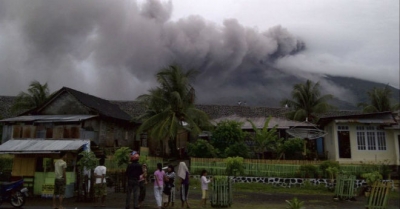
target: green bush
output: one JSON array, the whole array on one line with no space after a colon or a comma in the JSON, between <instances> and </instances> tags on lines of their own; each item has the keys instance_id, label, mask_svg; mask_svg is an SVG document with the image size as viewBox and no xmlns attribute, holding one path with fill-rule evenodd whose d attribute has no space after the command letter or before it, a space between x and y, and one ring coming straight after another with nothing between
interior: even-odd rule
<instances>
[{"instance_id":1,"label":"green bush","mask_svg":"<svg viewBox=\"0 0 400 209\"><path fill-rule=\"evenodd\" d=\"M317 168L316 166L312 165L301 165L299 168L300 172L304 174L306 178L307 177L315 177L316 174L318 169Z\"/></svg>"},{"instance_id":2,"label":"green bush","mask_svg":"<svg viewBox=\"0 0 400 209\"><path fill-rule=\"evenodd\" d=\"M375 181L382 180L383 178L381 174L377 171L373 171L375 172L367 173L362 174L362 178L365 178L368 185L371 186L372 186Z\"/></svg>"},{"instance_id":3,"label":"green bush","mask_svg":"<svg viewBox=\"0 0 400 209\"><path fill-rule=\"evenodd\" d=\"M304 201L300 201L296 198L298 197L295 197L291 200L285 200L288 205L287 209L300 209L304 208L303 205L304 205Z\"/></svg>"},{"instance_id":4,"label":"green bush","mask_svg":"<svg viewBox=\"0 0 400 209\"><path fill-rule=\"evenodd\" d=\"M340 169L340 165L339 163L335 161L331 161L327 160L328 161L323 161L319 166L320 171L322 172L324 177L326 178L330 178L330 176L328 172L327 171L327 170L329 167L334 168L336 168L338 172Z\"/></svg>"},{"instance_id":5,"label":"green bush","mask_svg":"<svg viewBox=\"0 0 400 209\"><path fill-rule=\"evenodd\" d=\"M244 158L249 158L249 149L247 145L243 142L237 142L225 149L225 156L229 157L233 157L238 156Z\"/></svg>"},{"instance_id":6,"label":"green bush","mask_svg":"<svg viewBox=\"0 0 400 209\"><path fill-rule=\"evenodd\" d=\"M132 151L129 147L122 147L117 150L116 150L114 155L116 162L117 160L118 166L126 166L128 165L130 161L129 156Z\"/></svg>"},{"instance_id":7,"label":"green bush","mask_svg":"<svg viewBox=\"0 0 400 209\"><path fill-rule=\"evenodd\" d=\"M219 149L219 154L224 155L225 153L224 154L225 149L231 145L236 143L237 142L243 142L246 137L247 134L241 130L242 123L236 121L232 121L226 120L227 121L222 121L218 123L215 129L212 133L211 143L218 151ZM221 156L219 157L223 157L225 156Z\"/></svg>"},{"instance_id":8,"label":"green bush","mask_svg":"<svg viewBox=\"0 0 400 209\"><path fill-rule=\"evenodd\" d=\"M76 163L83 169L83 168L90 169L94 169L98 164L98 160L95 155L94 152L90 151L91 152L84 151L78 154L83 157Z\"/></svg>"},{"instance_id":9,"label":"green bush","mask_svg":"<svg viewBox=\"0 0 400 209\"><path fill-rule=\"evenodd\" d=\"M213 158L217 157L217 150L208 142L206 140L198 139L197 141L193 143L189 143L188 148L188 152L189 156L193 157L204 158Z\"/></svg>"},{"instance_id":10,"label":"green bush","mask_svg":"<svg viewBox=\"0 0 400 209\"><path fill-rule=\"evenodd\" d=\"M13 162L13 156L11 155L0 155L0 171L10 171L12 170Z\"/></svg>"},{"instance_id":11,"label":"green bush","mask_svg":"<svg viewBox=\"0 0 400 209\"><path fill-rule=\"evenodd\" d=\"M288 159L295 159L296 155L296 153L304 151L303 150L303 148L304 140L299 138L292 138L294 139L289 139L284 142L283 147L283 151L285 154L285 158Z\"/></svg>"},{"instance_id":12,"label":"green bush","mask_svg":"<svg viewBox=\"0 0 400 209\"><path fill-rule=\"evenodd\" d=\"M245 174L244 173L244 169L243 164L244 159L241 157L229 157L225 159L226 167L226 171L227 175L235 175L239 173L241 175Z\"/></svg>"}]
</instances>

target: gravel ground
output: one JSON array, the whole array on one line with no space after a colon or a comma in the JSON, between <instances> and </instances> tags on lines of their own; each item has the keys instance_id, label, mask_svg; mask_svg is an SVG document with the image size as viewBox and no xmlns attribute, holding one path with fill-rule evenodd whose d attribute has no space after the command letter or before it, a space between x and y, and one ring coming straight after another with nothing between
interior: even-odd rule
<instances>
[{"instance_id":1,"label":"gravel ground","mask_svg":"<svg viewBox=\"0 0 400 209\"><path fill-rule=\"evenodd\" d=\"M232 208L252 208L257 206L259 208L285 208L286 206L285 200L290 200L295 196L300 200L305 202L304 206L308 209L334 208L347 209L356 209L364 208L367 201L365 197L361 196L356 198L356 201L337 201L333 200L332 196L326 195L296 195L281 193L268 193L246 192L234 192L233 203ZM115 193L113 189L109 187L106 202L106 207L94 207L94 203L82 202L77 202L75 198L69 198L64 200L64 206L68 209L79 209L106 208L110 209L119 208L125 208L125 193ZM23 208L29 209L52 208L52 200L38 197L28 197L26 204ZM191 187L189 195L189 202L194 209L201 208L200 206L201 192L199 188L195 188ZM141 209L152 209L157 208L154 200L152 184L147 186L147 194L145 202ZM398 200L389 200L389 209L396 209L400 208L400 197ZM5 203L0 207L2 209L11 208L11 204ZM180 202L178 198L174 208L180 208Z\"/></svg>"}]
</instances>

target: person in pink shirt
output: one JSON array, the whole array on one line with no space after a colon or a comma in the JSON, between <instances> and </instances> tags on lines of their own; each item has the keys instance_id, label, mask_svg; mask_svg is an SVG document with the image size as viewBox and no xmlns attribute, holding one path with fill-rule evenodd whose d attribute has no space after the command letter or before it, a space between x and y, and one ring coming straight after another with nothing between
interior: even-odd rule
<instances>
[{"instance_id":1,"label":"person in pink shirt","mask_svg":"<svg viewBox=\"0 0 400 209\"><path fill-rule=\"evenodd\" d=\"M161 163L157 163L157 169L154 173L154 194L158 208L159 209L163 208L162 207L162 193L163 189L165 172L162 169L162 165Z\"/></svg>"}]
</instances>

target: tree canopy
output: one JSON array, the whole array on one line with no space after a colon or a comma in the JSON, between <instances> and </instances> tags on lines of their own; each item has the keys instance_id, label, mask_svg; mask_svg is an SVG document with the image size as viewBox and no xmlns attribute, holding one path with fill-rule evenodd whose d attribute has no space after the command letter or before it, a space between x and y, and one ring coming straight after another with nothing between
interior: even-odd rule
<instances>
[{"instance_id":1,"label":"tree canopy","mask_svg":"<svg viewBox=\"0 0 400 209\"><path fill-rule=\"evenodd\" d=\"M399 103L393 104L392 99L392 92L387 84L384 88L378 88L374 87L374 88L367 92L369 100L369 103L360 103L359 106L363 108L363 112L368 113L379 112L392 111L399 110L400 108L400 107Z\"/></svg>"},{"instance_id":2,"label":"tree canopy","mask_svg":"<svg viewBox=\"0 0 400 209\"><path fill-rule=\"evenodd\" d=\"M331 94L321 95L319 82L315 83L309 80L304 83L295 84L291 93L292 99L285 99L280 102L282 106L287 106L292 110L286 115L290 119L300 121L305 121L308 117L308 120L312 121L316 121L318 118L318 114L324 113L331 109L335 108L327 102L334 97Z\"/></svg>"},{"instance_id":3,"label":"tree canopy","mask_svg":"<svg viewBox=\"0 0 400 209\"><path fill-rule=\"evenodd\" d=\"M203 130L211 126L207 114L195 107L195 90L189 82L195 78L197 71L193 70L184 71L179 65L170 65L157 73L156 76L159 86L150 90L148 94L143 94L137 98L146 109L145 113L137 118L138 120L143 121L137 132L148 131L152 139L159 141L165 139L175 139L179 131L184 129L188 131L193 135L197 135Z\"/></svg>"},{"instance_id":4,"label":"tree canopy","mask_svg":"<svg viewBox=\"0 0 400 209\"><path fill-rule=\"evenodd\" d=\"M20 92L17 97L11 109L12 112L20 112L27 111L34 108L38 107L44 103L49 97L50 96L49 89L47 83L43 84L37 81L32 81L27 90L27 92Z\"/></svg>"}]
</instances>

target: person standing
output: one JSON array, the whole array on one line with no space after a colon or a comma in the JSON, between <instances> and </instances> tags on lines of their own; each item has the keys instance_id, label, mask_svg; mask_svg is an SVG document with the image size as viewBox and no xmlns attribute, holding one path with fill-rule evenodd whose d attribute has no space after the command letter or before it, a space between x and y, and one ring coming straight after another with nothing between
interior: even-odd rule
<instances>
[{"instance_id":1,"label":"person standing","mask_svg":"<svg viewBox=\"0 0 400 209\"><path fill-rule=\"evenodd\" d=\"M139 182L140 187L139 202L139 207L141 206L145 198L146 194L146 186L148 182L147 181L147 165L143 163L142 168L143 173L140 177Z\"/></svg>"},{"instance_id":2,"label":"person standing","mask_svg":"<svg viewBox=\"0 0 400 209\"><path fill-rule=\"evenodd\" d=\"M207 180L207 171L205 170L204 169L201 173L201 180L202 196L202 201L203 207L206 207L206 203L208 194L207 195L208 191L208 185L211 181L213 179Z\"/></svg>"},{"instance_id":3,"label":"person standing","mask_svg":"<svg viewBox=\"0 0 400 209\"><path fill-rule=\"evenodd\" d=\"M66 158L67 157L66 152L60 152L59 157L61 158L54 162L55 174L54 190L53 197L53 208L64 209L62 205L63 199L65 193L66 181L66 173L67 163L65 162ZM57 194L59 197L59 206L57 206L56 202L56 198Z\"/></svg>"},{"instance_id":4,"label":"person standing","mask_svg":"<svg viewBox=\"0 0 400 209\"><path fill-rule=\"evenodd\" d=\"M180 193L182 205L182 209L186 203L186 208L190 208L188 201L189 183L189 172L185 162L180 162L178 169L178 177L179 177L181 181L180 182Z\"/></svg>"},{"instance_id":5,"label":"person standing","mask_svg":"<svg viewBox=\"0 0 400 209\"><path fill-rule=\"evenodd\" d=\"M171 207L174 207L175 195L175 179L176 175L174 171L174 166L170 165L169 165L167 169L167 173L165 175L165 182L164 193L168 195L167 196L166 200L164 200L164 207L168 207L171 202Z\"/></svg>"},{"instance_id":6,"label":"person standing","mask_svg":"<svg viewBox=\"0 0 400 209\"><path fill-rule=\"evenodd\" d=\"M162 169L162 165L161 163L157 163L157 169L154 173L154 194L156 201L158 209L161 209L162 207L162 195L163 191L164 177L165 173Z\"/></svg>"},{"instance_id":7,"label":"person standing","mask_svg":"<svg viewBox=\"0 0 400 209\"><path fill-rule=\"evenodd\" d=\"M101 158L99 162L99 166L97 166L94 170L94 176L96 180L94 185L95 195L95 204L97 204L99 200L100 196L101 198L101 206L105 206L104 202L107 194L106 189L106 179L105 177L107 168L104 166L105 160L104 158Z\"/></svg>"},{"instance_id":8,"label":"person standing","mask_svg":"<svg viewBox=\"0 0 400 209\"><path fill-rule=\"evenodd\" d=\"M139 186L139 181L140 175L144 174L143 173L141 165L138 162L139 158L139 154L135 151L134 150L131 154L130 159L131 163L128 166L126 170L126 176L128 180L127 191L126 200L126 204L125 208L128 209L130 208L130 199L132 192L133 194L133 203L134 209L138 209L139 207L139 198L138 194Z\"/></svg>"}]
</instances>

